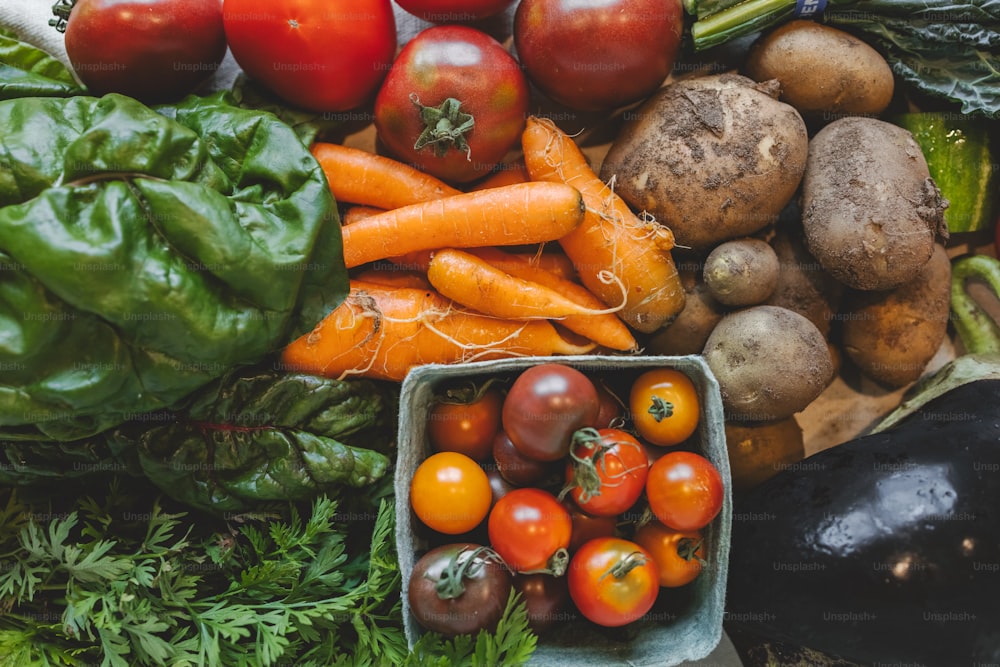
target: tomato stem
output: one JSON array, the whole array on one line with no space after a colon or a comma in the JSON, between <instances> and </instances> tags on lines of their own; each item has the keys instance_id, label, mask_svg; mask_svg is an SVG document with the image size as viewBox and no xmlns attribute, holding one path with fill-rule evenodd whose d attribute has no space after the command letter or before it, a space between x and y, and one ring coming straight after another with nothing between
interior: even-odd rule
<instances>
[{"instance_id":1,"label":"tomato stem","mask_svg":"<svg viewBox=\"0 0 1000 667\"><path fill-rule=\"evenodd\" d=\"M698 562L703 566L707 564L707 561L697 554L702 547L705 540L684 537L677 541L677 549L678 555L686 561L690 561L694 560Z\"/></svg>"},{"instance_id":2,"label":"tomato stem","mask_svg":"<svg viewBox=\"0 0 1000 667\"><path fill-rule=\"evenodd\" d=\"M54 17L48 21L48 24L56 29L59 33L65 33L68 23L69 17L76 0L58 0L52 5L51 10Z\"/></svg>"},{"instance_id":3,"label":"tomato stem","mask_svg":"<svg viewBox=\"0 0 1000 667\"><path fill-rule=\"evenodd\" d=\"M619 580L627 576L629 572L636 568L645 565L649 560L642 552L634 551L619 560L611 567L601 575L600 580L608 576L612 576Z\"/></svg>"},{"instance_id":4,"label":"tomato stem","mask_svg":"<svg viewBox=\"0 0 1000 667\"><path fill-rule=\"evenodd\" d=\"M455 599L461 596L466 590L464 582L465 578L476 574L476 567L485 567L488 562L497 562L502 564L502 560L497 552L488 547L481 546L474 549L464 549L453 555L442 572L435 586L438 597L443 600ZM470 554L463 559L463 554Z\"/></svg>"},{"instance_id":5,"label":"tomato stem","mask_svg":"<svg viewBox=\"0 0 1000 667\"><path fill-rule=\"evenodd\" d=\"M410 94L410 100L418 109L422 120L425 126L414 144L415 151L430 146L437 157L444 157L451 148L465 152L467 159L471 161L471 149L464 135L473 130L475 124L474 117L470 114L460 110L461 103L458 99L449 97L437 107L423 106L415 92Z\"/></svg>"},{"instance_id":6,"label":"tomato stem","mask_svg":"<svg viewBox=\"0 0 1000 667\"><path fill-rule=\"evenodd\" d=\"M672 417L673 411L673 405L659 396L654 395L650 406L647 412L653 417L656 422L659 422L666 418Z\"/></svg>"}]
</instances>

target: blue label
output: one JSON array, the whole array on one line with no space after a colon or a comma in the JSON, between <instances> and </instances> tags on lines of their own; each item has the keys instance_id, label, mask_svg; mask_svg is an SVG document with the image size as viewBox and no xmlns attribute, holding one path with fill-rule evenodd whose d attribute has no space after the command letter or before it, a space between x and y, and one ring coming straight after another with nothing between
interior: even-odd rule
<instances>
[{"instance_id":1,"label":"blue label","mask_svg":"<svg viewBox=\"0 0 1000 667\"><path fill-rule=\"evenodd\" d=\"M795 17L811 17L822 13L826 5L826 0L796 0Z\"/></svg>"}]
</instances>

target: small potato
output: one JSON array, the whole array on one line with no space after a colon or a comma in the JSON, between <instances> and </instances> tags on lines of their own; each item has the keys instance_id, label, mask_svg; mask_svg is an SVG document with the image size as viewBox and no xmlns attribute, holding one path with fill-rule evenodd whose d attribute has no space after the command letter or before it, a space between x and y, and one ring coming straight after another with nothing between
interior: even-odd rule
<instances>
[{"instance_id":1,"label":"small potato","mask_svg":"<svg viewBox=\"0 0 1000 667\"><path fill-rule=\"evenodd\" d=\"M833 364L826 341L817 328L805 317L787 309L774 306L760 305L730 313L718 323L706 343L703 356L719 383L725 413L727 420L758 421L775 421L787 418L807 407L827 387L833 372Z\"/></svg>"},{"instance_id":2,"label":"small potato","mask_svg":"<svg viewBox=\"0 0 1000 667\"><path fill-rule=\"evenodd\" d=\"M807 250L801 238L801 229L784 229L780 227L770 242L779 261L780 271L776 288L766 302L769 305L785 307L808 318L827 339L830 335L832 321L839 308L840 300L845 289L843 284L832 277Z\"/></svg>"},{"instance_id":3,"label":"small potato","mask_svg":"<svg viewBox=\"0 0 1000 667\"><path fill-rule=\"evenodd\" d=\"M775 290L781 269L777 255L769 244L763 240L748 238L725 242L715 247L707 257L703 272L705 285L715 299L726 306L747 306L760 304L767 300Z\"/></svg>"},{"instance_id":4,"label":"small potato","mask_svg":"<svg viewBox=\"0 0 1000 667\"><path fill-rule=\"evenodd\" d=\"M724 426L731 471L733 491L738 493L748 491L783 470L805 459L804 438L803 431L795 416L778 421L762 423L727 421Z\"/></svg>"},{"instance_id":5,"label":"small potato","mask_svg":"<svg viewBox=\"0 0 1000 667\"><path fill-rule=\"evenodd\" d=\"M808 135L804 121L794 108L777 100L777 81L759 84L746 77L730 73L680 80L666 85L635 111L626 112L626 121L604 158L599 176L607 183L614 179L615 190L634 210L645 210L673 231L677 246L705 253L720 242L750 235L770 225L799 188L808 150Z\"/></svg>"},{"instance_id":6,"label":"small potato","mask_svg":"<svg viewBox=\"0 0 1000 667\"><path fill-rule=\"evenodd\" d=\"M702 279L701 264L697 264L697 270L691 268L689 263L681 262L678 266L686 295L684 308L670 323L650 336L645 346L646 352L650 354L671 355L692 355L701 353L711 332L726 312L723 306L716 301L709 292Z\"/></svg>"},{"instance_id":7,"label":"small potato","mask_svg":"<svg viewBox=\"0 0 1000 667\"><path fill-rule=\"evenodd\" d=\"M932 255L936 241L947 238L948 233L943 214L948 205L931 177L922 150L907 130L877 119L859 116L839 119L825 126L811 140L801 196L802 223L807 249L831 275L849 287L859 290L888 290L914 279Z\"/></svg>"},{"instance_id":8,"label":"small potato","mask_svg":"<svg viewBox=\"0 0 1000 667\"><path fill-rule=\"evenodd\" d=\"M889 388L899 388L918 380L945 339L950 312L951 263L944 247L938 244L931 259L915 279L890 292L850 292L844 303L842 337L844 353L866 376Z\"/></svg>"},{"instance_id":9,"label":"small potato","mask_svg":"<svg viewBox=\"0 0 1000 667\"><path fill-rule=\"evenodd\" d=\"M824 123L845 115L879 115L889 106L894 92L894 78L891 68L883 57L865 42L844 31L809 20L793 20L760 37L749 49L744 72L755 81L778 80L781 85L780 99L796 108L807 121Z\"/></svg>"}]
</instances>

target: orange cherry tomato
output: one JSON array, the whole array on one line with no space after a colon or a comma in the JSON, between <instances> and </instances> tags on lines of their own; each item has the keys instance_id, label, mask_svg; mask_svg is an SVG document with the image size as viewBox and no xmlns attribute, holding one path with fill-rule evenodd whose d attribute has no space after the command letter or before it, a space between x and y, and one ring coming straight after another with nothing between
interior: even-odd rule
<instances>
[{"instance_id":1,"label":"orange cherry tomato","mask_svg":"<svg viewBox=\"0 0 1000 667\"><path fill-rule=\"evenodd\" d=\"M700 402L696 387L687 375L676 369L663 368L646 371L635 380L630 388L629 405L634 427L641 437L649 443L662 446L670 446L682 443L694 434L700 419Z\"/></svg>"},{"instance_id":2,"label":"orange cherry tomato","mask_svg":"<svg viewBox=\"0 0 1000 667\"><path fill-rule=\"evenodd\" d=\"M417 517L431 529L445 534L456 535L470 531L480 524L490 511L493 494L487 474L478 463L466 455L454 452L440 452L430 456L418 466L411 481L410 494L410 504Z\"/></svg>"},{"instance_id":3,"label":"orange cherry tomato","mask_svg":"<svg viewBox=\"0 0 1000 667\"><path fill-rule=\"evenodd\" d=\"M633 537L634 541L650 553L659 571L660 587L679 587L690 583L701 573L705 560L704 540L699 531L679 531L672 529L657 521L651 521L638 529Z\"/></svg>"},{"instance_id":4,"label":"orange cherry tomato","mask_svg":"<svg viewBox=\"0 0 1000 667\"><path fill-rule=\"evenodd\" d=\"M434 403L429 412L427 425L429 438L432 447L437 451L451 451L465 454L477 461L487 460L492 454L493 439L500 427L501 412L503 397L498 389L489 388L482 391L474 391L467 394L461 393Z\"/></svg>"},{"instance_id":5,"label":"orange cherry tomato","mask_svg":"<svg viewBox=\"0 0 1000 667\"><path fill-rule=\"evenodd\" d=\"M662 456L650 467L646 485L646 494L650 509L660 522L677 530L698 530L710 523L721 510L724 502L725 490L721 475L713 463L701 455L685 451L671 451Z\"/></svg>"}]
</instances>

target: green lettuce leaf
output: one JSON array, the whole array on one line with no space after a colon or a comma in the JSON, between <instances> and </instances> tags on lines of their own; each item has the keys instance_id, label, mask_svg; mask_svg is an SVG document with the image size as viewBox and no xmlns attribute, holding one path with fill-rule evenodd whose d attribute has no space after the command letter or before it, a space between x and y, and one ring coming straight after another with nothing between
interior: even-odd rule
<instances>
[{"instance_id":1,"label":"green lettuce leaf","mask_svg":"<svg viewBox=\"0 0 1000 667\"><path fill-rule=\"evenodd\" d=\"M32 45L19 40L13 32L0 27L0 100L32 96L49 97L63 97L85 93L84 87L77 81L70 69L55 57Z\"/></svg>"},{"instance_id":2,"label":"green lettuce leaf","mask_svg":"<svg viewBox=\"0 0 1000 667\"><path fill-rule=\"evenodd\" d=\"M0 424L0 438L15 440L77 440L111 428L138 414L166 408L235 367L255 363L309 329L344 298L347 288L336 208L320 166L290 128L272 114L233 106L224 92L207 98L189 97L177 105L153 110L125 96L50 98L31 97L0 102L0 288Z\"/></svg>"}]
</instances>

